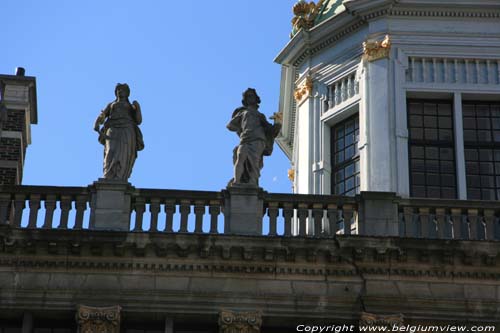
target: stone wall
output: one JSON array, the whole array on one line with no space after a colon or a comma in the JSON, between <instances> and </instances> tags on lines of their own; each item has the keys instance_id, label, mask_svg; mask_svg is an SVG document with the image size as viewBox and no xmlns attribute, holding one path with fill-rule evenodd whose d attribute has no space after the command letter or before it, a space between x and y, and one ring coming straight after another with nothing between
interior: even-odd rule
<instances>
[{"instance_id":1,"label":"stone wall","mask_svg":"<svg viewBox=\"0 0 500 333\"><path fill-rule=\"evenodd\" d=\"M500 249L499 242L406 239L402 238L349 236L321 239L190 234L177 234L72 230L21 230L3 226L0 230L0 320L20 321L24 313L33 313L35 319L53 316L71 321L79 305L102 307L120 305L123 321L129 325L145 323L160 325L169 317L177 327L203 326L216 328L220 310L262 313L262 331L279 332L278 328L293 331L298 324L357 324L363 312L379 314L402 314L406 324L437 322L446 324L471 323L500 325L500 270L497 259Z\"/></svg>"}]
</instances>

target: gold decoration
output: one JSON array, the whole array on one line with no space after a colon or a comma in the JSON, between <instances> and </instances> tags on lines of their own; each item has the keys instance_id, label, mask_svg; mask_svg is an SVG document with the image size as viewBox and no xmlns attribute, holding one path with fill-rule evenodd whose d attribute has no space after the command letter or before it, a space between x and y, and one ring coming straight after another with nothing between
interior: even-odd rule
<instances>
[{"instance_id":1,"label":"gold decoration","mask_svg":"<svg viewBox=\"0 0 500 333\"><path fill-rule=\"evenodd\" d=\"M295 100L299 103L306 97L307 97L312 93L313 87L313 81L312 79L309 75L304 82L296 89L295 90L294 94Z\"/></svg>"},{"instance_id":2,"label":"gold decoration","mask_svg":"<svg viewBox=\"0 0 500 333\"><path fill-rule=\"evenodd\" d=\"M283 112L276 112L270 117L268 118L272 120L273 120L278 123L282 123L283 119Z\"/></svg>"},{"instance_id":3,"label":"gold decoration","mask_svg":"<svg viewBox=\"0 0 500 333\"><path fill-rule=\"evenodd\" d=\"M262 323L261 312L235 312L226 310L222 310L219 314L219 333L259 333Z\"/></svg>"},{"instance_id":4,"label":"gold decoration","mask_svg":"<svg viewBox=\"0 0 500 333\"><path fill-rule=\"evenodd\" d=\"M404 318L402 314L388 315L379 315L363 312L362 311L361 317L359 322L359 326L370 326L387 327L391 327L395 325L404 325Z\"/></svg>"},{"instance_id":5,"label":"gold decoration","mask_svg":"<svg viewBox=\"0 0 500 333\"><path fill-rule=\"evenodd\" d=\"M76 319L79 326L79 333L120 333L120 314L121 308L120 306L104 307L91 307L83 305L79 305L77 308L77 312Z\"/></svg>"},{"instance_id":6,"label":"gold decoration","mask_svg":"<svg viewBox=\"0 0 500 333\"><path fill-rule=\"evenodd\" d=\"M320 0L317 5L313 1L307 2L304 0L300 0L293 6L293 10L294 16L292 20L292 32L289 38L291 38L301 29L309 29L314 26L314 22L325 0Z\"/></svg>"},{"instance_id":7,"label":"gold decoration","mask_svg":"<svg viewBox=\"0 0 500 333\"><path fill-rule=\"evenodd\" d=\"M390 52L391 48L391 43L389 35L386 35L383 41L368 40L363 43L364 53L365 58L369 61L373 61L389 57Z\"/></svg>"},{"instance_id":8,"label":"gold decoration","mask_svg":"<svg viewBox=\"0 0 500 333\"><path fill-rule=\"evenodd\" d=\"M291 168L292 169L288 169L288 177L291 182L294 182L295 178L295 169Z\"/></svg>"}]
</instances>

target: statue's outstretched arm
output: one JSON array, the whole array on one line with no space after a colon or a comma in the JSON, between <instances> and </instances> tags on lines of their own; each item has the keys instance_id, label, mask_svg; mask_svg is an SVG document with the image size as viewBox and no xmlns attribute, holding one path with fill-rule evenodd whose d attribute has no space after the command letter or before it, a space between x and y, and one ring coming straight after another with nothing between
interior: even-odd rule
<instances>
[{"instance_id":1,"label":"statue's outstretched arm","mask_svg":"<svg viewBox=\"0 0 500 333\"><path fill-rule=\"evenodd\" d=\"M140 105L137 100L132 102L132 107L135 112L134 113L135 120L138 126L139 125L142 123L142 114Z\"/></svg>"}]
</instances>

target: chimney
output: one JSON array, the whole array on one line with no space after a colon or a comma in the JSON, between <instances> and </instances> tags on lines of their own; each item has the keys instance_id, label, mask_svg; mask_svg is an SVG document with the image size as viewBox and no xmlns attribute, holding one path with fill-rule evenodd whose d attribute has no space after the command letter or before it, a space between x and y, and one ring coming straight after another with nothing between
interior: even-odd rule
<instances>
[{"instance_id":1,"label":"chimney","mask_svg":"<svg viewBox=\"0 0 500 333\"><path fill-rule=\"evenodd\" d=\"M27 147L31 142L31 124L37 124L37 118L36 78L25 76L25 69L21 67L17 67L14 75L0 75L0 185L17 185L21 184L23 173L24 160Z\"/></svg>"}]
</instances>

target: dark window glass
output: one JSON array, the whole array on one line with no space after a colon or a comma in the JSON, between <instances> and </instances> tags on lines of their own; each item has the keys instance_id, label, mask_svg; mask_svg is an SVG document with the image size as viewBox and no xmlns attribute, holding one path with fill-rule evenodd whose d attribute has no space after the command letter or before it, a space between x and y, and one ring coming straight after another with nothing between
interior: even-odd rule
<instances>
[{"instance_id":1,"label":"dark window glass","mask_svg":"<svg viewBox=\"0 0 500 333\"><path fill-rule=\"evenodd\" d=\"M456 198L456 181L452 106L451 102L445 101L419 100L408 100L408 122L410 138L409 142L411 195L415 197L442 198Z\"/></svg>"},{"instance_id":2,"label":"dark window glass","mask_svg":"<svg viewBox=\"0 0 500 333\"><path fill-rule=\"evenodd\" d=\"M463 105L464 141L466 167L467 191L468 199L483 200L499 200L500 186L500 163L495 163L500 161L500 104L497 102L475 102L465 101Z\"/></svg>"},{"instance_id":3,"label":"dark window glass","mask_svg":"<svg viewBox=\"0 0 500 333\"><path fill-rule=\"evenodd\" d=\"M360 186L359 175L359 152L357 147L359 139L359 117L356 115L336 125L332 128L332 146L335 150L332 161L333 170L332 174L335 175L332 179L332 193L336 195L342 195L353 196L359 193Z\"/></svg>"}]
</instances>

